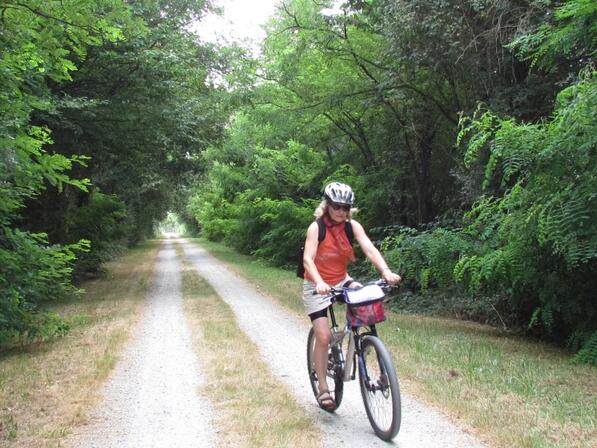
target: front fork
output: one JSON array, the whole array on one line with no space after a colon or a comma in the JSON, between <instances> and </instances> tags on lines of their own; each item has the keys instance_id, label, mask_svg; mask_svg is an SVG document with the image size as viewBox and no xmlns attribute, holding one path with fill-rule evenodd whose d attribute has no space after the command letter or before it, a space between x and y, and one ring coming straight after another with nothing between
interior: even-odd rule
<instances>
[{"instance_id":1,"label":"front fork","mask_svg":"<svg viewBox=\"0 0 597 448\"><path fill-rule=\"evenodd\" d=\"M355 347L357 356L356 357L358 361L359 377L363 379L365 385L367 390L373 390L375 386L371 384L371 380L368 374L367 369L365 357L363 356L362 349L362 338L369 335L373 336L377 336L375 325L370 326L370 331L360 335L356 334L355 335L356 331L350 332L356 342L353 344ZM355 378L354 371L351 379Z\"/></svg>"}]
</instances>

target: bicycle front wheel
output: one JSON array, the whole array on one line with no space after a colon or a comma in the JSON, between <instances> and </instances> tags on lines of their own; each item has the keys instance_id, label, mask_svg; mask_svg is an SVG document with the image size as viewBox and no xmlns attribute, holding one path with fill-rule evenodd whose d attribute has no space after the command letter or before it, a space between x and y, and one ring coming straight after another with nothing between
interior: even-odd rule
<instances>
[{"instance_id":1,"label":"bicycle front wheel","mask_svg":"<svg viewBox=\"0 0 597 448\"><path fill-rule=\"evenodd\" d=\"M329 412L335 411L340 405L343 395L343 381L342 370L340 360L339 346L330 346L328 350L327 380L329 391L336 404L335 408L331 409L321 408ZM317 397L319 393L319 386L313 358L313 351L315 344L315 334L312 327L308 335L307 346L307 365L309 378L314 395Z\"/></svg>"},{"instance_id":2,"label":"bicycle front wheel","mask_svg":"<svg viewBox=\"0 0 597 448\"><path fill-rule=\"evenodd\" d=\"M388 441L392 440L399 431L401 422L401 403L399 385L395 369L388 351L383 343L379 338L370 335L363 337L361 345L361 355L359 359L359 379L361 392L368 418L375 432L379 438Z\"/></svg>"}]
</instances>

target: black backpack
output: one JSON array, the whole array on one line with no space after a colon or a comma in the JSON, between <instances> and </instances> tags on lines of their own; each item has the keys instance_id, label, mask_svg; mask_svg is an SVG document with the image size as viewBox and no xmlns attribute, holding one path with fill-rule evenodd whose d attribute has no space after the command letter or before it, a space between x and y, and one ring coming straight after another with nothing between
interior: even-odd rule
<instances>
[{"instance_id":1,"label":"black backpack","mask_svg":"<svg viewBox=\"0 0 597 448\"><path fill-rule=\"evenodd\" d=\"M304 246L301 246L298 252L297 257L297 266L296 273L298 278L304 278L305 269L303 264ZM316 220L318 227L318 241L319 243L325 239L326 233L326 227L324 223L322 217ZM350 221L345 221L345 232L349 241L352 246L354 237L352 225Z\"/></svg>"}]
</instances>

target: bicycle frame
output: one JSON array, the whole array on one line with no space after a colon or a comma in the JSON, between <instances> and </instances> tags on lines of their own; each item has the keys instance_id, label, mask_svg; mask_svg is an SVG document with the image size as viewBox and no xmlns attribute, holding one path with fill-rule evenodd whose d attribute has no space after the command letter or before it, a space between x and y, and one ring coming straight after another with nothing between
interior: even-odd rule
<instances>
[{"instance_id":1,"label":"bicycle frame","mask_svg":"<svg viewBox=\"0 0 597 448\"><path fill-rule=\"evenodd\" d=\"M400 429L401 417L401 405L399 383L390 353L378 336L375 324L351 327L352 320L347 318L341 327L337 322L333 304L344 303L346 296L345 290L332 288L330 296L325 298L331 300L328 310L331 338L328 348L327 362L325 374L328 380L333 381L332 388L328 388L328 392L334 401L333 407L324 407L320 399L320 383L315 370L314 349L316 342L315 327L311 328L307 340L307 367L311 386L321 408L329 412L334 412L341 404L344 391L344 382L357 379L357 368L361 393L367 416L376 435L383 440L389 441L393 439ZM381 281L370 283L377 284L383 287L387 285ZM344 339L348 335L347 346ZM376 292L371 293L380 298ZM359 319L357 323L365 323ZM377 317L372 321L377 321Z\"/></svg>"}]
</instances>

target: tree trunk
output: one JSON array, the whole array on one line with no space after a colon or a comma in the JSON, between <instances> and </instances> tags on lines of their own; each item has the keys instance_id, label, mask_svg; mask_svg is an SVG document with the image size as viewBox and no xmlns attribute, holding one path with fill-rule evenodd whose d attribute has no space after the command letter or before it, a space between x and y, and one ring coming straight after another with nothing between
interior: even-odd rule
<instances>
[{"instance_id":1,"label":"tree trunk","mask_svg":"<svg viewBox=\"0 0 597 448\"><path fill-rule=\"evenodd\" d=\"M430 132L425 129L417 138L416 171L417 211L418 225L431 221L434 217L433 191L431 173L432 153L433 149L432 144L434 132Z\"/></svg>"}]
</instances>

